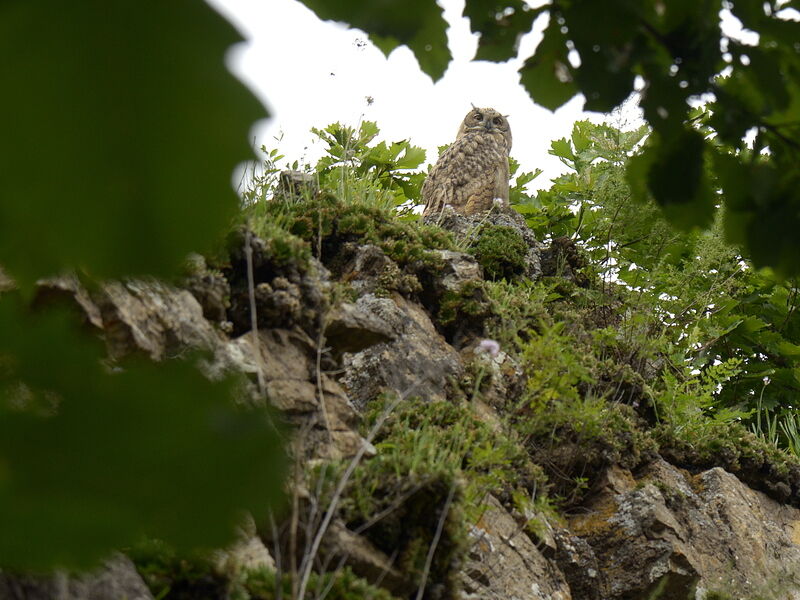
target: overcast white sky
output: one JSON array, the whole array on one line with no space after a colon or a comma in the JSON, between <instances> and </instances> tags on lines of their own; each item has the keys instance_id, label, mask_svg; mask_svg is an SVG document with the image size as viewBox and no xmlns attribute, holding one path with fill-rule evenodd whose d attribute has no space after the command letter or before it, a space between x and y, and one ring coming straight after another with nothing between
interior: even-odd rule
<instances>
[{"instance_id":1,"label":"overcast white sky","mask_svg":"<svg viewBox=\"0 0 800 600\"><path fill-rule=\"evenodd\" d=\"M533 189L549 187L550 180L567 170L558 159L547 154L551 140L569 136L574 121L582 119L603 120L605 115L582 112L583 96L576 97L554 113L534 104L520 84L517 72L522 60L505 63L470 62L477 48L477 38L469 31L469 21L461 16L465 0L438 0L449 24L448 40L453 59L444 77L435 84L420 70L412 52L403 46L385 57L361 31L349 29L342 24L321 21L298 0L207 0L234 23L248 41L231 51L229 67L244 80L270 110L271 120L257 124L251 134L257 147L278 148L288 159L313 164L324 150L309 131L313 127L321 128L336 121L356 126L361 119L376 121L381 129L380 138L389 141L408 139L427 150L427 161L436 161L437 147L453 140L462 119L472 104L493 107L509 116L513 135L512 154L527 172L539 167L545 172L532 184ZM547 16L536 21L533 31L522 39L520 55L525 58L532 54L542 35ZM729 16L723 23L727 34L741 38L741 25ZM636 127L637 111L625 110L623 120Z\"/></svg>"},{"instance_id":2,"label":"overcast white sky","mask_svg":"<svg viewBox=\"0 0 800 600\"><path fill-rule=\"evenodd\" d=\"M389 141L408 139L427 150L427 160L435 162L438 146L452 142L459 125L471 105L493 107L509 116L514 140L511 153L526 171L541 167L544 171L533 187L549 187L549 179L565 171L559 160L547 154L551 140L569 135L574 121L584 118L582 98L575 98L555 113L534 104L520 84L517 72L521 61L505 63L470 62L477 48L477 38L470 33L468 20L461 16L465 0L439 0L449 25L448 40L453 59L444 77L435 84L420 70L412 52L403 46L387 56L370 43L365 33L336 23L324 22L297 0L208 0L240 29L249 42L233 50L228 64L247 83L271 111L271 120L258 124L252 133L257 146L277 147L289 159L314 163L323 151L319 143L314 144L311 126L320 128L337 121L355 126L361 119L376 121L381 129L380 138ZM546 24L541 18L532 32L522 40L523 57L532 53Z\"/></svg>"}]
</instances>

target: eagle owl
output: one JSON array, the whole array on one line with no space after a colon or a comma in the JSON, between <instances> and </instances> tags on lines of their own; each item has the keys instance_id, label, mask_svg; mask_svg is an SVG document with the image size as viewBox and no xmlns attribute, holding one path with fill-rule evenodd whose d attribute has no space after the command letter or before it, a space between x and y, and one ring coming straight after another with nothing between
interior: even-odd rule
<instances>
[{"instance_id":1,"label":"eagle owl","mask_svg":"<svg viewBox=\"0 0 800 600\"><path fill-rule=\"evenodd\" d=\"M441 213L446 205L450 205L458 213L470 215L491 209L497 198L504 205L508 205L509 191L509 168L508 157L512 142L510 127L506 118L493 108L473 108L464 118L454 142L439 158L423 185L422 196L425 206L423 215L432 215Z\"/></svg>"}]
</instances>

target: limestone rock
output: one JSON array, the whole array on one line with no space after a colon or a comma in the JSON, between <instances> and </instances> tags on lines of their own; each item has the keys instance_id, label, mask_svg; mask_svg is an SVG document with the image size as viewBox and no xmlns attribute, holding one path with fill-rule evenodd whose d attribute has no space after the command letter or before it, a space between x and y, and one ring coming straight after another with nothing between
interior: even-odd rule
<instances>
[{"instance_id":1,"label":"limestone rock","mask_svg":"<svg viewBox=\"0 0 800 600\"><path fill-rule=\"evenodd\" d=\"M360 408L385 390L431 399L445 399L448 378L460 376L463 369L458 353L439 334L425 311L418 305L407 300L396 293L391 299L372 296L364 301L363 308L377 315L392 328L393 340L376 344L360 352L345 355L343 360L345 372L341 380L354 404Z\"/></svg>"},{"instance_id":2,"label":"limestone rock","mask_svg":"<svg viewBox=\"0 0 800 600\"><path fill-rule=\"evenodd\" d=\"M228 360L238 359L243 362L235 367L241 371L257 374L261 370L269 403L279 409L288 421L306 431L302 438L302 453L308 458L327 458L336 459L353 456L364 442L357 430L359 416L342 386L325 373L316 374L316 348L314 342L301 330L297 328L292 330L272 329L258 331L259 354L253 350L253 334L246 334L231 342L234 351L222 355Z\"/></svg>"},{"instance_id":3,"label":"limestone rock","mask_svg":"<svg viewBox=\"0 0 800 600\"><path fill-rule=\"evenodd\" d=\"M646 468L636 481L629 473L617 468L606 479L606 485L592 500L589 512L571 519L570 530L591 546L602 575L606 599L646 597L658 589L671 598L683 598L697 589L719 591L741 597L758 596L800 598L800 540L795 532L800 530L800 510L779 503L741 483L735 476L719 468L710 469L693 477L662 460L657 460Z\"/></svg>"},{"instance_id":4,"label":"limestone rock","mask_svg":"<svg viewBox=\"0 0 800 600\"><path fill-rule=\"evenodd\" d=\"M296 200L313 197L319 189L319 184L316 175L295 170L285 170L280 173L278 187L275 200L281 200L294 199Z\"/></svg>"},{"instance_id":5,"label":"limestone rock","mask_svg":"<svg viewBox=\"0 0 800 600\"><path fill-rule=\"evenodd\" d=\"M480 281L484 278L481 267L473 256L466 253L447 250L435 250L434 252L439 255L442 260L444 266L441 271L437 273L436 286L440 292L451 291L457 291L465 283L471 281Z\"/></svg>"},{"instance_id":6,"label":"limestone rock","mask_svg":"<svg viewBox=\"0 0 800 600\"><path fill-rule=\"evenodd\" d=\"M471 544L468 561L464 572L466 597L479 598L483 600L505 600L511 598L522 600L569 600L573 597L562 573L548 561L512 517L494 497L489 496L486 502L487 508L470 532Z\"/></svg>"},{"instance_id":7,"label":"limestone rock","mask_svg":"<svg viewBox=\"0 0 800 600\"><path fill-rule=\"evenodd\" d=\"M212 350L220 343L219 334L203 315L203 309L191 293L154 279L138 279L121 282L112 281L103 285L100 293L96 295L95 300L100 312L110 355L116 359L140 350L155 360L160 360L189 348Z\"/></svg>"},{"instance_id":8,"label":"limestone rock","mask_svg":"<svg viewBox=\"0 0 800 600\"><path fill-rule=\"evenodd\" d=\"M378 343L388 341L395 336L391 324L382 318L380 309L376 309L375 304L380 303L381 299L368 295L358 299L356 303L342 303L331 310L326 318L325 338L327 344L331 346L337 354L344 352L358 352Z\"/></svg>"},{"instance_id":9,"label":"limestone rock","mask_svg":"<svg viewBox=\"0 0 800 600\"><path fill-rule=\"evenodd\" d=\"M413 586L406 575L394 567L392 559L375 546L366 538L351 531L339 520L334 520L324 538L321 551L333 565L342 560L358 575L371 582L380 581L382 586L394 594L407 597L415 591L417 586Z\"/></svg>"},{"instance_id":10,"label":"limestone rock","mask_svg":"<svg viewBox=\"0 0 800 600\"><path fill-rule=\"evenodd\" d=\"M61 572L51 576L17 576L0 571L0 599L7 600L153 600L151 593L130 559L123 555L117 554L107 561L98 571L78 576L71 576Z\"/></svg>"},{"instance_id":11,"label":"limestone rock","mask_svg":"<svg viewBox=\"0 0 800 600\"><path fill-rule=\"evenodd\" d=\"M243 524L238 531L238 540L227 549L214 551L212 555L215 567L218 572L230 578L234 578L244 571L262 569L274 571L276 564L272 556L257 533L256 526L252 516L248 514Z\"/></svg>"},{"instance_id":12,"label":"limestone rock","mask_svg":"<svg viewBox=\"0 0 800 600\"><path fill-rule=\"evenodd\" d=\"M542 245L536 238L535 234L528 226L523 216L511 208L494 210L486 214L467 216L459 214L451 208L446 207L442 213L425 217L423 221L428 224L434 224L453 232L461 244L465 246L470 246L480 234L481 227L485 225L493 225L511 228L518 233L529 249L525 261L525 269L523 275L531 279L537 279L542 275L541 254Z\"/></svg>"},{"instance_id":13,"label":"limestone rock","mask_svg":"<svg viewBox=\"0 0 800 600\"><path fill-rule=\"evenodd\" d=\"M384 253L382 249L372 244L358 245L352 244L345 244L345 249L343 253L349 257L341 268L342 280L348 282L352 289L360 295L369 294L385 294L391 292L397 292L408 295L420 290L421 286L417 277L413 274L403 272L397 264Z\"/></svg>"}]
</instances>

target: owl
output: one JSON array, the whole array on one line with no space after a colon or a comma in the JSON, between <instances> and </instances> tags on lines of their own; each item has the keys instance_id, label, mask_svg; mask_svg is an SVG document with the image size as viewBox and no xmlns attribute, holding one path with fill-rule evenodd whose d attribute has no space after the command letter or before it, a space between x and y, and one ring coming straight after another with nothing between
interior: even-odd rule
<instances>
[{"instance_id":1,"label":"owl","mask_svg":"<svg viewBox=\"0 0 800 600\"><path fill-rule=\"evenodd\" d=\"M470 215L489 210L498 201L507 207L509 196L509 166L508 157L512 142L510 127L507 118L492 108L473 108L463 120L453 144L440 156L423 185L422 196L425 206L423 215L433 215L441 213L446 205L450 205L458 213Z\"/></svg>"}]
</instances>

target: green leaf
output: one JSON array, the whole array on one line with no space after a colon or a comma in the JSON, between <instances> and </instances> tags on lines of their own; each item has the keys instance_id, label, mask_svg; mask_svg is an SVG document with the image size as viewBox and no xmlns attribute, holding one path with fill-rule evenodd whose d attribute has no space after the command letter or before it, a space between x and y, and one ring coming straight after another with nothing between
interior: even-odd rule
<instances>
[{"instance_id":1,"label":"green leaf","mask_svg":"<svg viewBox=\"0 0 800 600\"><path fill-rule=\"evenodd\" d=\"M425 161L426 153L423 148L412 146L405 142L405 149L403 155L396 161L396 168L401 169L416 169Z\"/></svg>"},{"instance_id":2,"label":"green leaf","mask_svg":"<svg viewBox=\"0 0 800 600\"><path fill-rule=\"evenodd\" d=\"M194 547L220 547L233 539L237 517L246 509L260 516L280 496L283 462L278 439L265 411L236 409L231 402L234 381L209 382L188 362L175 361L124 365L113 374L101 366L102 349L64 314L48 312L29 315L8 295L0 301L0 362L4 367L0 373L0 503L0 563L5 567L40 570L56 567L88 567L115 549L126 547L144 535L159 537L183 549Z\"/></svg>"},{"instance_id":3,"label":"green leaf","mask_svg":"<svg viewBox=\"0 0 800 600\"><path fill-rule=\"evenodd\" d=\"M407 45L415 55L423 71L436 81L442 77L451 59L451 55L447 45L446 29L447 25L442 15L443 11L434 0L385 0L378 2L371 0L341 0L334 2L327 0L300 0L321 19L343 22L367 32L375 45L387 55L399 45Z\"/></svg>"},{"instance_id":4,"label":"green leaf","mask_svg":"<svg viewBox=\"0 0 800 600\"><path fill-rule=\"evenodd\" d=\"M478 47L475 60L484 60L500 62L516 57L520 38L525 34L529 32L536 17L548 9L548 5L532 10L527 3L521 0L467 0L463 15L469 18L472 32L480 34Z\"/></svg>"},{"instance_id":5,"label":"green leaf","mask_svg":"<svg viewBox=\"0 0 800 600\"><path fill-rule=\"evenodd\" d=\"M566 138L562 138L562 139L551 141L551 147L548 153L571 162L576 158L570 143Z\"/></svg>"},{"instance_id":6,"label":"green leaf","mask_svg":"<svg viewBox=\"0 0 800 600\"><path fill-rule=\"evenodd\" d=\"M553 18L544 32L544 36L532 57L528 58L520 69L520 82L535 102L553 111L560 107L573 97L579 91L574 82L571 67L567 58L566 38Z\"/></svg>"},{"instance_id":7,"label":"green leaf","mask_svg":"<svg viewBox=\"0 0 800 600\"><path fill-rule=\"evenodd\" d=\"M225 50L243 38L207 4L190 0L147 2L90 0L69 5L53 0L34 2L10 0L0 6L0 49L5 93L0 96L0 112L5 115L0 162L0 261L22 285L67 267L84 267L97 276L173 273L188 251L209 249L233 215L239 202L231 184L235 165L254 156L248 145L248 131L255 121L266 116L264 108L224 67Z\"/></svg>"},{"instance_id":8,"label":"green leaf","mask_svg":"<svg viewBox=\"0 0 800 600\"><path fill-rule=\"evenodd\" d=\"M686 129L674 138L666 140L654 133L650 138L644 153L650 163L647 173L647 185L651 194L661 206L668 219L675 225L686 230L697 226L704 227L710 225L714 212L714 198L704 171L704 161L705 143L703 136L697 131Z\"/></svg>"}]
</instances>

